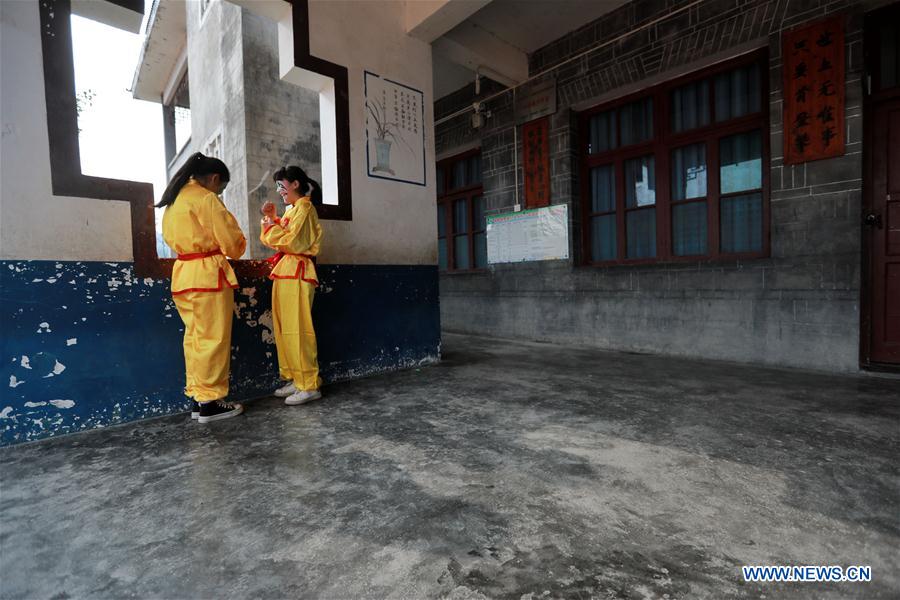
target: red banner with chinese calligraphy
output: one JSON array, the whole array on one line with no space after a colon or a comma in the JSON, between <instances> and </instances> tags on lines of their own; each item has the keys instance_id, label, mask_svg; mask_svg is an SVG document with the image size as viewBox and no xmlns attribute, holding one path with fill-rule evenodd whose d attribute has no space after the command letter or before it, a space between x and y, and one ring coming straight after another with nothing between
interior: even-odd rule
<instances>
[{"instance_id":1,"label":"red banner with chinese calligraphy","mask_svg":"<svg viewBox=\"0 0 900 600\"><path fill-rule=\"evenodd\" d=\"M845 72L844 17L837 16L789 31L783 35L784 105L784 164L794 164L842 155L845 151Z\"/></svg>"},{"instance_id":2,"label":"red banner with chinese calligraphy","mask_svg":"<svg viewBox=\"0 0 900 600\"><path fill-rule=\"evenodd\" d=\"M523 145L523 160L525 184L525 208L534 208L548 206L550 201L550 172L549 149L549 120L545 117L522 125Z\"/></svg>"}]
</instances>

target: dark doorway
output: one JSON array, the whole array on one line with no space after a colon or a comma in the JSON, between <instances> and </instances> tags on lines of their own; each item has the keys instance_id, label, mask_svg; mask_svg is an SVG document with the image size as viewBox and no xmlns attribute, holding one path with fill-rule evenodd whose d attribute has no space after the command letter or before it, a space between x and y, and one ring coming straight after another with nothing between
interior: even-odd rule
<instances>
[{"instance_id":1,"label":"dark doorway","mask_svg":"<svg viewBox=\"0 0 900 600\"><path fill-rule=\"evenodd\" d=\"M866 20L866 73L864 83L866 87L866 128L864 141L866 160L863 207L863 243L862 362L864 366L892 365L900 367L900 2L867 14Z\"/></svg>"}]
</instances>

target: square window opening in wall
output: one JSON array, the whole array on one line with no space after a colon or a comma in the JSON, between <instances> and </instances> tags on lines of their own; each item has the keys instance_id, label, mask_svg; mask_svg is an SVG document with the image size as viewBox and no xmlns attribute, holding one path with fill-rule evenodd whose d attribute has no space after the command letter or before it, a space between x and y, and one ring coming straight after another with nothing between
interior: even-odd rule
<instances>
[{"instance_id":1,"label":"square window opening in wall","mask_svg":"<svg viewBox=\"0 0 900 600\"><path fill-rule=\"evenodd\" d=\"M135 61L141 46L141 36L75 14L71 15L72 51L74 70L78 141L81 172L86 175L137 181L147 181L156 184L165 183L165 174L159 158L162 154L163 136L158 127L159 109L157 105L134 99L130 93Z\"/></svg>"},{"instance_id":2,"label":"square window opening in wall","mask_svg":"<svg viewBox=\"0 0 900 600\"><path fill-rule=\"evenodd\" d=\"M700 72L686 75L625 98L587 110L580 117L583 142L579 151L584 184L582 194L582 255L584 264L609 265L705 259L762 257L768 254L769 202L767 171L769 167L767 80L767 57L765 51L755 51Z\"/></svg>"},{"instance_id":3,"label":"square window opening in wall","mask_svg":"<svg viewBox=\"0 0 900 600\"><path fill-rule=\"evenodd\" d=\"M308 175L319 182L322 192L322 203L318 208L319 219L352 221L352 181L350 132L349 73L347 67L312 55L310 49L310 28L309 1L295 0L290 3L270 3L282 7L281 15L276 22L269 22L266 26L271 35L269 39L275 46L271 54L278 57L278 63L269 73L277 73L277 79L267 78L265 70L254 69L247 76L245 90L257 87L264 91L258 101L290 97L289 116L308 120L314 127L300 134L283 135L280 130L275 132L275 147L283 140L288 142L275 160L276 168L288 164L296 164L306 170ZM248 171L259 158L252 156L254 148L268 149L269 139L256 142L248 139ZM267 187L265 179L248 174L250 189ZM300 92L305 99L299 102L292 98ZM246 106L254 106L254 99L245 98ZM272 126L263 124L261 130Z\"/></svg>"},{"instance_id":4,"label":"square window opening in wall","mask_svg":"<svg viewBox=\"0 0 900 600\"><path fill-rule=\"evenodd\" d=\"M161 154L162 139L158 125L159 112L158 97L154 103L138 102L130 87L135 61L141 50L141 19L144 7L132 2L125 11L110 11L107 3L46 2L35 2L39 16L42 71L52 194L57 196L125 203L131 211L130 232L135 274L140 277L168 277L172 263L158 260L153 236L153 216L154 192L161 190L164 180L164 162L150 158ZM158 178L147 174L145 169L158 170ZM151 115L132 112L136 107Z\"/></svg>"},{"instance_id":5,"label":"square window opening in wall","mask_svg":"<svg viewBox=\"0 0 900 600\"><path fill-rule=\"evenodd\" d=\"M166 184L165 164L162 159L165 145L164 134L159 127L159 105L134 98L131 92L136 61L143 41L142 36L75 14L70 15L72 61L75 86L78 154L80 173L85 176L151 183L158 198ZM173 115L179 121L186 122L189 133L189 102L185 85L176 102L179 112ZM156 242L158 256L168 257L167 249L158 235ZM179 131L183 137L186 128L182 123Z\"/></svg>"},{"instance_id":6,"label":"square window opening in wall","mask_svg":"<svg viewBox=\"0 0 900 600\"><path fill-rule=\"evenodd\" d=\"M314 111L317 116L318 129L314 134L305 135L286 150L294 163L306 170L308 175L319 182L322 190L322 204L317 211L321 219L351 220L349 161L349 145L344 141L349 134L349 119L345 99L335 93L338 83L334 78L307 70L295 69L278 85L286 85L288 94L292 88L308 95L306 109L297 102L292 104L292 109L297 116L308 115Z\"/></svg>"},{"instance_id":7,"label":"square window opening in wall","mask_svg":"<svg viewBox=\"0 0 900 600\"><path fill-rule=\"evenodd\" d=\"M298 165L313 179L319 183L322 189L322 209L327 213L339 207L337 151L335 140L336 130L336 119L333 82L318 80L324 87L310 85L304 80L297 84L278 82L274 86L284 86L283 93L292 99L290 114L278 116L283 128L294 128L282 141L278 136L273 140L260 139L247 141L251 146L266 147L270 144L281 145L281 163L273 166L277 169L282 166ZM253 186L261 182L252 181ZM320 218L324 211L319 209ZM327 215L323 218L333 218Z\"/></svg>"}]
</instances>

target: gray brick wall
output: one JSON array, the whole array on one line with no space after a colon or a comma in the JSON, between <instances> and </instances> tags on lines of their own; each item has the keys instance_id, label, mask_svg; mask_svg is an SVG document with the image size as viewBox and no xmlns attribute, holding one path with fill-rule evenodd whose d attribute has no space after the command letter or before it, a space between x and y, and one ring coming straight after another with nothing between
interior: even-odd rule
<instances>
[{"instance_id":1,"label":"gray brick wall","mask_svg":"<svg viewBox=\"0 0 900 600\"><path fill-rule=\"evenodd\" d=\"M613 348L838 371L858 369L862 146L862 10L856 2L817 0L710 0L691 7L688 1L636 0L535 52L529 59L532 75L548 71L558 78L558 110L550 122L552 203L570 203L572 256L570 260L494 266L486 273L441 275L441 321L446 330ZM579 187L577 179L576 126L574 108L611 92L671 78L699 60L738 54L758 41L768 47L770 72L771 198L771 255L765 260L663 264L635 267L580 267ZM847 13L846 46L847 149L844 157L785 167L782 156L781 32L837 12ZM492 117L482 131L470 130L467 114L443 123L435 129L438 153L480 138L483 156L485 197L489 209L498 213L515 205L517 176L521 195L522 173L515 165L512 93L505 93L489 103ZM445 115L473 100L463 90L437 102ZM609 40L615 41L590 52L584 51Z\"/></svg>"}]
</instances>

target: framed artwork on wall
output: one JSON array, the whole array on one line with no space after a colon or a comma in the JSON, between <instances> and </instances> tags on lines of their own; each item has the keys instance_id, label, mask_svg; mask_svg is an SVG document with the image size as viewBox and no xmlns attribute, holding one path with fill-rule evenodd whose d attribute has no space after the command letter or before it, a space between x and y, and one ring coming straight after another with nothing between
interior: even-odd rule
<instances>
[{"instance_id":1,"label":"framed artwork on wall","mask_svg":"<svg viewBox=\"0 0 900 600\"><path fill-rule=\"evenodd\" d=\"M425 133L424 92L367 71L364 75L367 172L370 177L385 179L424 186L426 182L425 157Z\"/></svg>"}]
</instances>

